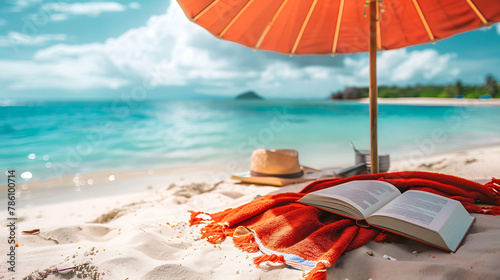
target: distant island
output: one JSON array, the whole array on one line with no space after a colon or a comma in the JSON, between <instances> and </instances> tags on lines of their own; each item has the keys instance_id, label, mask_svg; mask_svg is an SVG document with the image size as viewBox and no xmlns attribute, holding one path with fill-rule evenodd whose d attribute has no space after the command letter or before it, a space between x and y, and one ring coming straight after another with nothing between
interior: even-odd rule
<instances>
[{"instance_id":1,"label":"distant island","mask_svg":"<svg viewBox=\"0 0 500 280\"><path fill-rule=\"evenodd\" d=\"M237 98L234 99L239 100L263 100L264 98L260 96L256 93L253 91L249 91L244 93L243 93L235 97Z\"/></svg>"},{"instance_id":2,"label":"distant island","mask_svg":"<svg viewBox=\"0 0 500 280\"><path fill-rule=\"evenodd\" d=\"M382 86L378 87L378 97L383 98L416 97L449 98L500 98L500 84L491 76L487 76L484 85L465 85L460 81L458 81L454 84L445 86L427 85L424 86L420 85L409 87L392 87ZM329 99L332 100L351 100L369 97L369 87L356 88L354 87L349 87L342 91L332 93Z\"/></svg>"}]
</instances>

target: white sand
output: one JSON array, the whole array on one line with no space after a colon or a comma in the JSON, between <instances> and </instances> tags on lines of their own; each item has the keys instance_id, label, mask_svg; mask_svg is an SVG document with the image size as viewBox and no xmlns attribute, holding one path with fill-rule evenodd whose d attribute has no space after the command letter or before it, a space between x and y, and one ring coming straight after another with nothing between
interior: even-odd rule
<instances>
[{"instance_id":1,"label":"white sand","mask_svg":"<svg viewBox=\"0 0 500 280\"><path fill-rule=\"evenodd\" d=\"M199 226L188 227L189 210L214 212L237 206L250 201L257 195L264 195L279 188L272 187L235 184L231 182L215 183L214 178L202 173L193 175L181 174L169 177L147 190L147 186L137 186L140 192L22 208L17 211L18 225L16 240L20 245L16 250L17 261L15 274L7 273L7 262L0 262L0 279L19 279L47 269L60 269L88 263L87 267L81 267L78 273L85 273L87 279L300 279L303 272L281 266L256 269L251 260L260 253L249 254L235 249L230 239L216 246L200 239ZM328 270L328 279L400 279L404 273L406 279L500 279L498 261L500 254L500 245L497 240L500 233L500 217L476 215L477 220L461 248L454 255L407 239L401 244L381 244L372 242L341 257L334 267ZM500 177L500 146L435 157L412 163L405 162L393 163L392 171L405 167L415 170L429 170L462 176L471 179L490 179L494 176ZM40 235L22 235L20 231L40 229ZM5 260L7 245L2 240L0 252ZM4 224L0 239L7 240L7 231ZM64 279L53 273L46 279ZM397 261L385 260L382 255L394 257ZM376 254L370 257L366 251L372 251ZM126 182L118 181L117 187ZM78 279L76 274L71 279Z\"/></svg>"},{"instance_id":2,"label":"white sand","mask_svg":"<svg viewBox=\"0 0 500 280\"><path fill-rule=\"evenodd\" d=\"M425 158L418 156L414 158L409 157L390 164L391 166L390 171L402 171L406 170L425 171L436 172L459 176L471 180L489 181L493 177L500 178L500 145L494 145L494 146L471 149L464 150L442 155L431 155Z\"/></svg>"},{"instance_id":3,"label":"white sand","mask_svg":"<svg viewBox=\"0 0 500 280\"><path fill-rule=\"evenodd\" d=\"M188 210L214 212L237 206L250 201L258 195L264 195L277 188L237 185L230 183L193 183L189 181L182 181L165 188L134 194L90 199L67 203L52 204L18 211L18 243L17 254L18 258L16 280L37 272L56 268L60 269L88 263L96 267L93 271L99 274L101 279L173 279L226 279L230 275L230 279L259 279L264 275L270 279L300 279L301 272L289 269L279 269L266 272L253 266L252 258L259 254L250 254L242 252L235 248L230 240L216 246L200 239L199 227L189 227L187 223L189 219ZM40 235L22 235L20 231L40 229ZM1 272L7 270L7 265L3 261L0 265ZM63 279L53 275L47 279ZM6 247L2 242L2 256ZM1 236L2 240L7 240L7 236Z\"/></svg>"},{"instance_id":4,"label":"white sand","mask_svg":"<svg viewBox=\"0 0 500 280\"><path fill-rule=\"evenodd\" d=\"M464 98L460 99L454 98L378 98L378 103L381 104L409 105L435 106L500 106L500 98L492 99L472 99ZM369 103L369 98L363 98L358 101L361 103Z\"/></svg>"}]
</instances>

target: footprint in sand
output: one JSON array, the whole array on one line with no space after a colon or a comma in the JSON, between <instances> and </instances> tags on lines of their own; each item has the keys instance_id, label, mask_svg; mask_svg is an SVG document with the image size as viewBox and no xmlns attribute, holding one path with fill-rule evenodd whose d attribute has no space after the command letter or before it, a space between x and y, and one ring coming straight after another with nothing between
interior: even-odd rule
<instances>
[{"instance_id":1,"label":"footprint in sand","mask_svg":"<svg viewBox=\"0 0 500 280\"><path fill-rule=\"evenodd\" d=\"M63 227L46 232L41 232L39 236L45 239L54 241L58 244L63 244L74 243L83 240L95 241L102 242L107 241L113 238L115 234L109 234L112 230L111 228L101 225L82 225L78 226Z\"/></svg>"},{"instance_id":2,"label":"footprint in sand","mask_svg":"<svg viewBox=\"0 0 500 280\"><path fill-rule=\"evenodd\" d=\"M202 274L194 271L186 267L181 264L165 264L156 267L142 278L143 280L164 279L165 275L170 275L173 279L189 279L184 276L189 275L190 280L207 279L207 275Z\"/></svg>"},{"instance_id":3,"label":"footprint in sand","mask_svg":"<svg viewBox=\"0 0 500 280\"><path fill-rule=\"evenodd\" d=\"M476 158L471 158L473 159L469 159L465 160L465 164L468 165L474 163L478 161Z\"/></svg>"},{"instance_id":4,"label":"footprint in sand","mask_svg":"<svg viewBox=\"0 0 500 280\"><path fill-rule=\"evenodd\" d=\"M135 202L124 206L120 208L116 208L104 214L103 214L91 222L92 223L97 223L102 224L107 223L122 216L126 214L134 211L138 209L142 205L146 203L147 202L141 201L139 202Z\"/></svg>"},{"instance_id":5,"label":"footprint in sand","mask_svg":"<svg viewBox=\"0 0 500 280\"><path fill-rule=\"evenodd\" d=\"M237 199L243 196L244 196L244 194L240 192L232 191L224 191L220 193L222 194L229 197L233 199Z\"/></svg>"},{"instance_id":6,"label":"footprint in sand","mask_svg":"<svg viewBox=\"0 0 500 280\"><path fill-rule=\"evenodd\" d=\"M167 189L171 189L175 188L176 190L174 193L175 196L179 196L187 198L190 198L194 196L215 190L222 182L223 181L214 184L204 183L194 183L178 186L174 184L170 185L171 186Z\"/></svg>"},{"instance_id":7,"label":"footprint in sand","mask_svg":"<svg viewBox=\"0 0 500 280\"><path fill-rule=\"evenodd\" d=\"M117 218L123 214L121 209L114 209L109 212L102 215L93 221L91 222L94 223L107 223L116 218Z\"/></svg>"},{"instance_id":8,"label":"footprint in sand","mask_svg":"<svg viewBox=\"0 0 500 280\"><path fill-rule=\"evenodd\" d=\"M153 259L165 261L172 261L178 258L176 254L184 250L187 244L175 243L171 241L167 244L167 243L160 240L153 235L146 235L142 234L136 238L138 241L136 245L132 247L134 249Z\"/></svg>"},{"instance_id":9,"label":"footprint in sand","mask_svg":"<svg viewBox=\"0 0 500 280\"><path fill-rule=\"evenodd\" d=\"M423 163L418 166L420 168L426 168L431 170L434 169L441 169L444 167L440 167L436 166L439 165L445 162L446 160L446 158L443 158L443 159L436 161L428 163Z\"/></svg>"}]
</instances>

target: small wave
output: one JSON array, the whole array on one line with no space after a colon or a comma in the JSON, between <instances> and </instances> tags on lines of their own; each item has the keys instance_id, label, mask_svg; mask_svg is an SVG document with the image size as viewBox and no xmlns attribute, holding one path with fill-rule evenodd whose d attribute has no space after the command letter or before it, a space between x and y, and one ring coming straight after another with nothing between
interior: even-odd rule
<instances>
[{"instance_id":1,"label":"small wave","mask_svg":"<svg viewBox=\"0 0 500 280\"><path fill-rule=\"evenodd\" d=\"M16 103L17 102L13 100L0 100L0 107L4 107L13 106L20 105Z\"/></svg>"}]
</instances>

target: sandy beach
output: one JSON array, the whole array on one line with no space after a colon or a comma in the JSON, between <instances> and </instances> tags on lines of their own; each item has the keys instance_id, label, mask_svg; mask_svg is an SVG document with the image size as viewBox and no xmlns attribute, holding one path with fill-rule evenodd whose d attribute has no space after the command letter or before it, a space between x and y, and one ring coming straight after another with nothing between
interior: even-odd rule
<instances>
[{"instance_id":1,"label":"sandy beach","mask_svg":"<svg viewBox=\"0 0 500 280\"><path fill-rule=\"evenodd\" d=\"M0 279L219 279L301 279L303 272L280 265L255 267L251 259L261 253L245 253L235 248L229 239L216 246L200 239L199 226L189 227L189 210L202 211L211 213L238 206L252 200L257 197L280 189L276 187L238 184L228 179L220 181L218 175L209 176L207 171L197 173L190 169L184 170L178 169L175 174L157 176L155 184L147 185L139 180L133 181L131 177L149 175L138 171L125 180L110 182L117 188L128 183L137 184L135 192L130 190L120 195L100 195L76 200L38 205L27 205L17 210L16 254L17 258L16 272L3 274ZM407 279L442 279L444 274L451 279L499 279L500 269L497 264L500 250L492 248L487 240L496 240L500 227L497 216L473 215L478 219L461 248L454 255L411 240L405 240L400 244L382 244L371 241L366 245L342 256L328 271L328 279L396 279L404 273ZM416 162L401 161L392 163L391 171L410 170L435 171L483 181L500 176L498 161L500 157L500 145L424 158ZM48 269L64 269L76 266L78 268L66 275L42 274ZM34 229L40 229L38 234L21 234ZM394 257L396 262L384 259L383 254ZM7 270L7 264L4 260L0 265L3 271ZM7 230L2 230L2 239L7 240ZM368 250L374 252L374 256L367 255ZM7 254L2 244L2 255ZM360 269L359 263L367 264Z\"/></svg>"},{"instance_id":2,"label":"sandy beach","mask_svg":"<svg viewBox=\"0 0 500 280\"><path fill-rule=\"evenodd\" d=\"M500 106L500 99L484 99L452 98L428 98L420 97L418 98L378 98L378 103L381 104L407 105L432 106L493 106L497 107ZM363 98L358 101L361 103L369 103L369 98Z\"/></svg>"}]
</instances>

